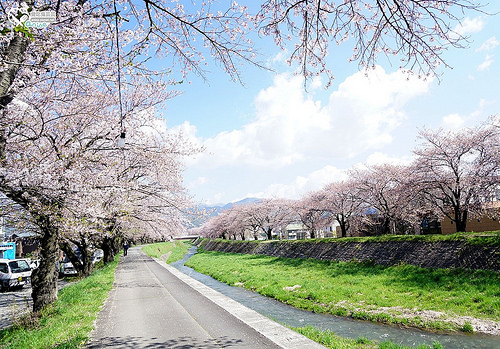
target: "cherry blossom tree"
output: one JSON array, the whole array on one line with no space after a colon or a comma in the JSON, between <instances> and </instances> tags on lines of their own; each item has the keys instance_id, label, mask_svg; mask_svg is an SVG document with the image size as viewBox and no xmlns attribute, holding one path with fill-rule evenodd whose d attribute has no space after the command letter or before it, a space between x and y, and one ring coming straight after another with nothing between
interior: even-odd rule
<instances>
[{"instance_id":1,"label":"cherry blossom tree","mask_svg":"<svg viewBox=\"0 0 500 349\"><path fill-rule=\"evenodd\" d=\"M105 226L114 228L101 230L103 237L113 237L117 227L125 226L125 222L136 221L161 223L160 217L175 217L171 211L174 205L176 210L183 206L181 165L179 157L191 154L190 146L183 144L181 138L173 135L160 137L161 133L155 130L157 121L154 117L154 106L167 97L153 80L143 84L143 88L125 88L123 92L128 97L124 110L132 116L124 120L128 135L126 147L122 149L116 146L116 136L119 132L120 123L116 105L101 81L81 78L75 81L70 74L65 81L55 85L49 80L33 89L25 89L3 111L6 121L3 125L5 144L0 176L0 188L7 196L27 210L40 230L41 263L33 277L34 310L38 310L56 298L56 285L55 266L58 254L58 242L64 237L82 242L81 247L90 245L81 239L87 236L85 230L92 232L99 222L107 222ZM21 113L24 123L14 124L8 118L16 119ZM82 219L93 224L78 224ZM44 86L43 93L37 91ZM123 204L118 205L116 199Z\"/></svg>"},{"instance_id":2,"label":"cherry blossom tree","mask_svg":"<svg viewBox=\"0 0 500 349\"><path fill-rule=\"evenodd\" d=\"M306 228L308 229L310 238L314 239L320 237L318 234L320 230L333 221L333 217L321 204L321 202L324 197L322 192L314 192L306 195L299 200L292 201L292 208L295 215Z\"/></svg>"},{"instance_id":3,"label":"cherry blossom tree","mask_svg":"<svg viewBox=\"0 0 500 349\"><path fill-rule=\"evenodd\" d=\"M182 235L188 225L186 212L192 204L188 199L182 185L180 156L190 154L192 150L184 145L180 135L164 135L152 125L144 127L155 119L151 116L147 117L142 113L139 131L131 132L125 148L118 150L119 161L105 157L99 169L94 162L95 181L74 199L74 208L73 218L63 237L79 247L83 257L86 247L102 248L104 252L104 262L111 261L122 245L121 240L134 241L147 239L149 241L163 240L173 235ZM82 263L84 275L88 274L90 264ZM91 257L93 251L89 250L87 256ZM134 131L129 122L127 128ZM87 224L80 224L83 220Z\"/></svg>"},{"instance_id":4,"label":"cherry blossom tree","mask_svg":"<svg viewBox=\"0 0 500 349\"><path fill-rule=\"evenodd\" d=\"M290 209L290 205L288 200L280 199L264 199L245 207L249 222L252 228L265 234L268 240L273 239L273 233L289 223L292 219L292 212Z\"/></svg>"},{"instance_id":5,"label":"cherry blossom tree","mask_svg":"<svg viewBox=\"0 0 500 349\"><path fill-rule=\"evenodd\" d=\"M222 230L220 225L221 221L216 218L220 215L215 215L206 220L201 226L193 228L189 231L193 234L199 235L206 238L223 238Z\"/></svg>"},{"instance_id":6,"label":"cherry blossom tree","mask_svg":"<svg viewBox=\"0 0 500 349\"><path fill-rule=\"evenodd\" d=\"M229 210L225 210L212 217L204 223L200 229L200 232L202 236L213 238L217 238L221 237L227 239L234 238L235 240L236 234L240 231L239 226L237 230L235 228L236 226L233 222L233 211Z\"/></svg>"},{"instance_id":7,"label":"cherry blossom tree","mask_svg":"<svg viewBox=\"0 0 500 349\"><path fill-rule=\"evenodd\" d=\"M203 75L203 62L206 56L212 56L231 77L239 80L238 61L256 64L251 42L246 37L249 20L246 7L231 3L226 7L218 6L212 1L206 1L197 5L184 6L176 1L160 0L145 0L133 2L123 0L103 1L79 0L52 0L40 2L33 0L24 1L31 8L56 11L57 21L43 29L27 28L21 25L14 26L7 16L12 10L23 8L17 0L2 1L0 9L1 32L0 39L2 60L4 64L0 72L0 93L2 108L12 101L14 95L28 83L34 85L38 81L37 74L43 79L48 78L44 72L49 72L53 75L57 72L73 72L76 76L89 75L87 69L107 67L108 75L101 72L92 76L106 77L110 84L114 84L116 70L110 68L118 59L125 68L122 75L150 74L162 79L171 69L171 65L177 65L183 74L193 70ZM150 58L155 57L170 61L165 69L155 67ZM25 14L19 11L19 17Z\"/></svg>"},{"instance_id":8,"label":"cherry blossom tree","mask_svg":"<svg viewBox=\"0 0 500 349\"><path fill-rule=\"evenodd\" d=\"M414 165L415 179L419 186L422 193L431 207L439 212L441 216L449 218L455 225L457 232L466 231L466 224L469 217L478 217L484 213L484 204L491 196L491 189L498 189L499 181L498 145L500 134L495 124L483 124L475 128L456 131L434 130L423 129L420 133L422 143L414 152L416 156Z\"/></svg>"},{"instance_id":9,"label":"cherry blossom tree","mask_svg":"<svg viewBox=\"0 0 500 349\"><path fill-rule=\"evenodd\" d=\"M268 0L263 2L260 10L256 17L257 25L263 35L273 36L278 47L288 48L287 42L291 41L289 62L298 64L300 73L307 78L322 73L326 74L331 82L334 77L327 59L331 43L339 45L346 42L352 43L353 47L352 61L357 61L362 68L370 68L375 64L379 55L396 56L400 59L400 66L412 73L426 76L434 72L440 63L446 65L441 56L448 47L461 48L467 46L467 39L453 29L462 21L464 12L481 11L482 7L478 3L469 0L449 1L440 1L396 0L392 1L354 0L339 1L327 0L311 0L307 1L291 0Z\"/></svg>"},{"instance_id":10,"label":"cherry blossom tree","mask_svg":"<svg viewBox=\"0 0 500 349\"><path fill-rule=\"evenodd\" d=\"M417 228L419 219L415 197L409 186L411 175L408 166L384 164L372 166L360 169L355 169L350 172L353 179L355 188L355 194L365 212L364 217L373 234L373 229L377 235L383 234L414 233Z\"/></svg>"},{"instance_id":11,"label":"cherry blossom tree","mask_svg":"<svg viewBox=\"0 0 500 349\"><path fill-rule=\"evenodd\" d=\"M115 31L123 42L122 58L130 70L137 69L144 73L159 73L146 65L148 58L155 55L177 65L182 72L195 71L203 75L203 62L209 54L236 80L240 79L238 64L244 62L259 65L248 33L256 27L261 34L274 37L276 44L284 48L288 39L295 45L288 60L297 64L305 78L323 72L333 78L326 59L331 43L338 44L352 39L354 46L352 60L357 60L362 67L373 67L379 54L401 56L401 65L409 70L426 74L433 71L442 60L441 54L448 47L464 47L467 39L452 29L461 22L463 13L483 10L480 5L470 0L448 1L384 1L362 0L337 1L321 0L297 1L263 1L256 13L252 15L246 7L231 1L226 5L208 1L186 5L167 0L143 0L139 1L111 0L94 1L88 0L50 0L39 3L34 0L26 0L27 6L57 11L57 23L42 30L13 27L7 20L7 11L20 6L17 0L5 0L0 9L2 17L2 55L7 63L0 75L0 95L4 106L10 103L15 92L19 73L37 68L46 68L51 57L57 56L71 63L64 66L77 72L82 65L106 62L93 59L76 62L67 55L82 36L96 35L85 51L92 53L109 50Z\"/></svg>"},{"instance_id":12,"label":"cherry blossom tree","mask_svg":"<svg viewBox=\"0 0 500 349\"><path fill-rule=\"evenodd\" d=\"M498 170L494 173L492 175L500 179L500 115L495 115L490 117L488 121L485 123L485 127L489 129L492 135L485 139L485 143L484 150L488 152L489 157L497 169ZM494 185L492 189L496 194L491 196L497 196L497 197L491 199L500 200L500 196L496 195L499 188L497 183L496 189Z\"/></svg>"},{"instance_id":13,"label":"cherry blossom tree","mask_svg":"<svg viewBox=\"0 0 500 349\"><path fill-rule=\"evenodd\" d=\"M235 28L243 16L244 9L233 7L221 14L208 13L210 5L186 16L181 5L155 1L144 1L141 8L134 5L127 11L128 1L47 1L41 4L43 10L55 10L58 22L43 29L29 29L23 26L9 26L6 15L20 4L16 1L3 1L0 10L2 29L0 40L2 63L0 70L0 111L2 115L0 131L0 158L4 159L1 188L4 193L31 213L42 233L42 263L33 277L34 310L38 310L55 299L56 279L53 272L57 255L57 243L61 235L61 222L78 221L67 218L83 208L76 209L76 193L82 193L84 180L94 178L88 168L103 160L87 159L87 169L80 153L102 156L102 152L110 154L110 146L120 134L124 134L123 120L134 120L133 111L137 112L136 106L121 106L122 101L135 101L121 98L121 83L133 90L148 83L153 86L155 99L161 101L174 94L167 90L169 68L162 70L151 70L147 63L149 55L175 57L184 71L199 67L203 58L200 52L208 47L229 73L236 78L234 63L239 58L247 61L251 54L239 31L226 31L226 26L231 23ZM104 131L98 136L94 135L82 139L79 126L85 125L87 115L99 115L103 121L96 129ZM131 210L117 210L121 213L103 217L105 237L113 237L117 227L124 227L116 220L124 215L132 218ZM46 134L49 125L52 129L55 120L59 133L63 125L68 130L73 130L69 125L75 121L76 142L60 143L64 136ZM97 93L92 95L93 101L101 101L96 111L89 114L84 104L92 89ZM23 103L43 117L36 119L24 114L18 104ZM15 137L22 137L25 130L30 136L13 148ZM163 168L165 173L179 173L173 168L165 168L173 163L169 160ZM63 104L69 105L73 101L70 114L64 111ZM143 184L147 181L139 175L133 182ZM69 149L76 153L74 159L63 152ZM134 79L145 76L151 77L149 82ZM29 0L26 5L37 7L35 1ZM87 214L79 212L75 215L88 219ZM30 149L34 141L40 141L35 146L36 152ZM128 26L131 17L135 18L132 27ZM132 135L130 127L127 131L127 139ZM113 186L100 184L100 188L108 188ZM202 38L195 47L196 38ZM166 202L173 198L162 198ZM147 145L143 150L151 150Z\"/></svg>"},{"instance_id":14,"label":"cherry blossom tree","mask_svg":"<svg viewBox=\"0 0 500 349\"><path fill-rule=\"evenodd\" d=\"M325 212L331 213L340 226L341 232L341 237L347 237L349 229L353 220L354 220L362 214L362 201L357 198L356 193L356 188L352 180L344 181L334 182L326 186L318 193L319 197L318 206L322 208Z\"/></svg>"}]
</instances>

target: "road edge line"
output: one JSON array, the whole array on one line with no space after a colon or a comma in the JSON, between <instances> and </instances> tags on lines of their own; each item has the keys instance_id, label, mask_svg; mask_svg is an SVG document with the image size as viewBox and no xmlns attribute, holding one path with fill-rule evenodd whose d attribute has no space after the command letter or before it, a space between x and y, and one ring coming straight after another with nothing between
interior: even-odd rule
<instances>
[{"instance_id":1,"label":"road edge line","mask_svg":"<svg viewBox=\"0 0 500 349\"><path fill-rule=\"evenodd\" d=\"M255 330L276 344L287 349L301 349L305 348L318 349L324 349L325 347L301 334L294 331L278 323L251 309L194 279L177 269L158 259L153 257L156 262L199 293L243 322L247 324Z\"/></svg>"}]
</instances>

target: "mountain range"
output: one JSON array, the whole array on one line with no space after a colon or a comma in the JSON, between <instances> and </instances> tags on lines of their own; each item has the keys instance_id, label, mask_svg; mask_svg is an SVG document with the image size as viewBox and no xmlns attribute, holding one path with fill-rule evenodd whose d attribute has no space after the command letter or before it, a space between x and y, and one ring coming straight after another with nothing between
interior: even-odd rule
<instances>
[{"instance_id":1,"label":"mountain range","mask_svg":"<svg viewBox=\"0 0 500 349\"><path fill-rule=\"evenodd\" d=\"M194 226L200 226L211 217L216 216L222 212L229 209L234 206L243 205L250 205L261 200L257 198L244 198L244 199L234 202L223 204L206 205L204 204L199 205L197 209L204 211L208 213L204 218L196 217L191 221Z\"/></svg>"}]
</instances>

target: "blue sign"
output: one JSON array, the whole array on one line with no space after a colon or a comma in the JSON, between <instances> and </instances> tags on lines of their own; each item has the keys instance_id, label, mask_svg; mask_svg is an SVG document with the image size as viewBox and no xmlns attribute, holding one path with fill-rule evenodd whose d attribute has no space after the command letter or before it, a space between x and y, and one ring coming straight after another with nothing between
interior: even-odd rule
<instances>
[{"instance_id":1,"label":"blue sign","mask_svg":"<svg viewBox=\"0 0 500 349\"><path fill-rule=\"evenodd\" d=\"M15 242L9 242L7 243L1 243L0 246L0 254L2 254L2 258L5 259L15 259Z\"/></svg>"}]
</instances>

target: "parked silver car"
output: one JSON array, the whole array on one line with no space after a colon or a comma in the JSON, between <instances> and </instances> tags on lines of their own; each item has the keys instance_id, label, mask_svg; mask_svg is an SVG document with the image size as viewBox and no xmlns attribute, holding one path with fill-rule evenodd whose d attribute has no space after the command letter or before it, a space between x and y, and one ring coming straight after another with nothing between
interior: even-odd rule
<instances>
[{"instance_id":1,"label":"parked silver car","mask_svg":"<svg viewBox=\"0 0 500 349\"><path fill-rule=\"evenodd\" d=\"M21 288L27 284L31 283L31 276L32 270L26 259L16 259L12 260L4 259L0 259L0 290L3 291L12 288Z\"/></svg>"},{"instance_id":2,"label":"parked silver car","mask_svg":"<svg viewBox=\"0 0 500 349\"><path fill-rule=\"evenodd\" d=\"M74 276L77 275L77 271L69 260L69 258L65 258L61 263L59 273L60 277L70 276Z\"/></svg>"}]
</instances>

